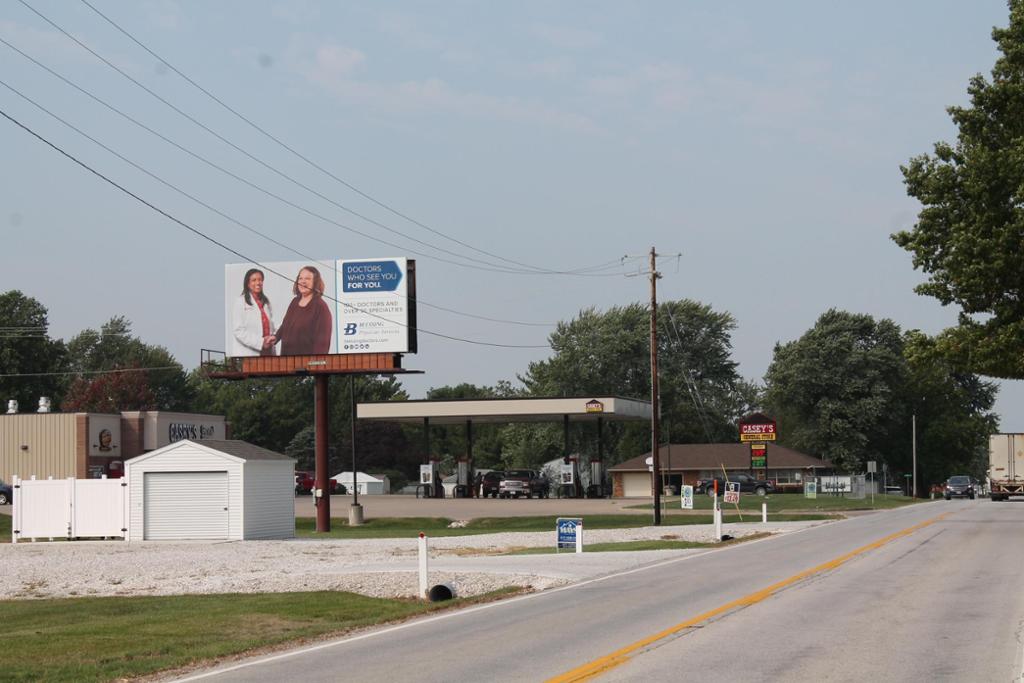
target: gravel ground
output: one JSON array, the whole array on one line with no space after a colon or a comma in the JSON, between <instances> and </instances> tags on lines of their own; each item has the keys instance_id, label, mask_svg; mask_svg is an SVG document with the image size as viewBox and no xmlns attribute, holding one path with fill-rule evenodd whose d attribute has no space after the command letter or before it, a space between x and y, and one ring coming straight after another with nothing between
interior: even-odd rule
<instances>
[{"instance_id":1,"label":"gravel ground","mask_svg":"<svg viewBox=\"0 0 1024 683\"><path fill-rule=\"evenodd\" d=\"M404 597L417 595L417 539L390 539L253 541L208 543L194 542L43 542L0 545L0 600L87 596L200 594L234 592L279 592L321 590L344 590L377 597ZM686 550L504 556L494 555L510 548L554 546L554 531L430 538L430 584L446 583L460 596L472 596L510 585L540 590L703 550ZM670 538L674 540L712 541L713 528L710 524L585 531L585 543ZM728 524L723 531L737 538L757 533L785 533L824 523L823 521L758 524Z\"/></svg>"}]
</instances>

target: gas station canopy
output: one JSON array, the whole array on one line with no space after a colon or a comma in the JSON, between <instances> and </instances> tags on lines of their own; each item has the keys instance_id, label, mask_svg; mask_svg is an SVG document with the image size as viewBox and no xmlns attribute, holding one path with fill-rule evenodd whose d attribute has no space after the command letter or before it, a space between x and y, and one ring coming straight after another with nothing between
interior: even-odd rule
<instances>
[{"instance_id":1,"label":"gas station canopy","mask_svg":"<svg viewBox=\"0 0 1024 683\"><path fill-rule=\"evenodd\" d=\"M419 400L358 403L356 419L421 424L425 421L438 425L448 424L485 423L549 422L567 420L571 422L624 421L648 421L652 418L650 401L627 398L602 396L598 397L548 398L509 398L458 400Z\"/></svg>"}]
</instances>

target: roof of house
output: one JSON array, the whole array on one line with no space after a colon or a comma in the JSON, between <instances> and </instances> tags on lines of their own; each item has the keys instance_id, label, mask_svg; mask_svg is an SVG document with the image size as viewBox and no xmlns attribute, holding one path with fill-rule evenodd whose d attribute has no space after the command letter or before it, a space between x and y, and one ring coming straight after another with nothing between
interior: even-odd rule
<instances>
[{"instance_id":1,"label":"roof of house","mask_svg":"<svg viewBox=\"0 0 1024 683\"><path fill-rule=\"evenodd\" d=\"M695 470L708 470L720 468L724 465L725 469L750 469L750 448L748 444L734 443L716 443L714 444L675 444L660 446L659 451L659 463L662 471ZM831 462L775 444L769 444L767 454L769 468L832 468ZM609 468L609 472L648 471L646 459L652 455L648 452Z\"/></svg>"},{"instance_id":2,"label":"roof of house","mask_svg":"<svg viewBox=\"0 0 1024 683\"><path fill-rule=\"evenodd\" d=\"M241 440L216 440L212 439L192 440L187 439L174 442L152 451L138 455L125 461L126 466L135 466L154 457L163 457L164 453L169 453L181 448L195 448L224 457L245 461L271 461L290 462L294 467L295 459Z\"/></svg>"},{"instance_id":3,"label":"roof of house","mask_svg":"<svg viewBox=\"0 0 1024 683\"><path fill-rule=\"evenodd\" d=\"M204 439L190 442L203 446L247 460L295 460L287 456L258 446L242 440L225 440Z\"/></svg>"}]
</instances>

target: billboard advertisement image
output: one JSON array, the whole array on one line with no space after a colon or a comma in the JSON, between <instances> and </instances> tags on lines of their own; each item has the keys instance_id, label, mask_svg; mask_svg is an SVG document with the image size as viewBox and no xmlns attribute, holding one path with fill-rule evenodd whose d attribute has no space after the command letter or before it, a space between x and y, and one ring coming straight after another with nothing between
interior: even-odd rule
<instances>
[{"instance_id":1,"label":"billboard advertisement image","mask_svg":"<svg viewBox=\"0 0 1024 683\"><path fill-rule=\"evenodd\" d=\"M277 262L228 264L225 268L225 354L230 357L287 356L389 352L408 352L410 340L408 286L408 261L404 258Z\"/></svg>"}]
</instances>

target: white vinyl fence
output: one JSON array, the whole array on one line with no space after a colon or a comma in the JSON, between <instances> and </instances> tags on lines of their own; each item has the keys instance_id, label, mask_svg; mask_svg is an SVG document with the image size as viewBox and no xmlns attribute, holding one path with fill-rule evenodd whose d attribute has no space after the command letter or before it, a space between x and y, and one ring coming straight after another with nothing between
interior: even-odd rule
<instances>
[{"instance_id":1,"label":"white vinyl fence","mask_svg":"<svg viewBox=\"0 0 1024 683\"><path fill-rule=\"evenodd\" d=\"M25 480L14 477L12 542L28 539L37 539L126 538L127 518L127 486L123 479L69 479Z\"/></svg>"}]
</instances>

